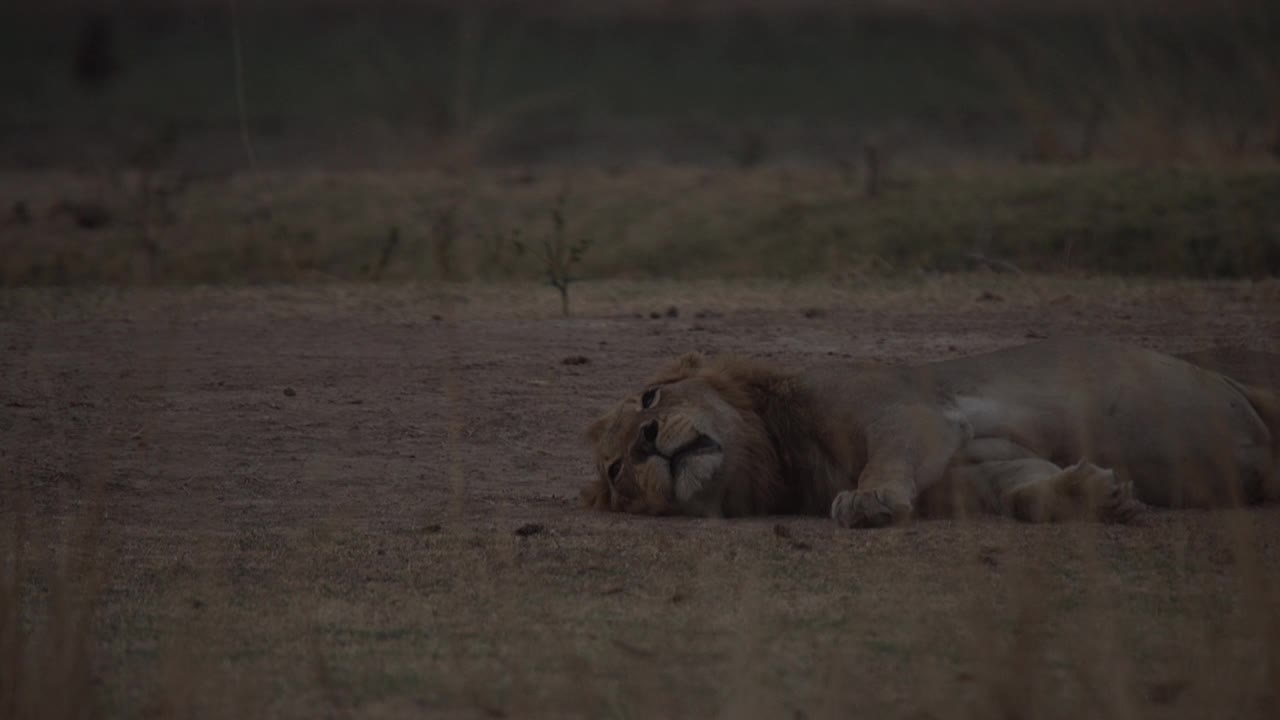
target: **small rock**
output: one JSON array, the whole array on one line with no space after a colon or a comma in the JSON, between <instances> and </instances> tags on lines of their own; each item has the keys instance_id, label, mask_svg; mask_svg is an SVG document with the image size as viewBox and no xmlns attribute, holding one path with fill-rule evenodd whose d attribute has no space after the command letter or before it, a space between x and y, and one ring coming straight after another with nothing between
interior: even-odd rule
<instances>
[{"instance_id":1,"label":"small rock","mask_svg":"<svg viewBox=\"0 0 1280 720\"><path fill-rule=\"evenodd\" d=\"M673 593L669 599L669 602L673 604L678 604L682 603L689 598L688 596L682 592L676 591L678 592Z\"/></svg>"},{"instance_id":2,"label":"small rock","mask_svg":"<svg viewBox=\"0 0 1280 720\"><path fill-rule=\"evenodd\" d=\"M809 543L795 539L791 532L789 527L779 523L774 525L773 532L775 536L787 542L793 549L805 551L812 549L812 547Z\"/></svg>"},{"instance_id":3,"label":"small rock","mask_svg":"<svg viewBox=\"0 0 1280 720\"><path fill-rule=\"evenodd\" d=\"M998 567L999 563L999 548L991 546L983 546L979 552L979 561L992 568Z\"/></svg>"},{"instance_id":4,"label":"small rock","mask_svg":"<svg viewBox=\"0 0 1280 720\"><path fill-rule=\"evenodd\" d=\"M283 394L288 397L292 397L296 396L296 391L291 387L285 387L283 390Z\"/></svg>"},{"instance_id":5,"label":"small rock","mask_svg":"<svg viewBox=\"0 0 1280 720\"><path fill-rule=\"evenodd\" d=\"M1165 682L1155 683L1148 687L1147 692L1148 699L1154 704L1161 705L1166 705L1171 704L1177 700L1187 688L1190 683L1184 680L1173 680Z\"/></svg>"},{"instance_id":6,"label":"small rock","mask_svg":"<svg viewBox=\"0 0 1280 720\"><path fill-rule=\"evenodd\" d=\"M1004 298L998 294L988 291L984 291L977 297L977 301L982 302L1001 302Z\"/></svg>"},{"instance_id":7,"label":"small rock","mask_svg":"<svg viewBox=\"0 0 1280 720\"><path fill-rule=\"evenodd\" d=\"M16 201L10 210L10 219L14 224L23 225L29 225L32 221L32 216L29 207L25 201Z\"/></svg>"},{"instance_id":8,"label":"small rock","mask_svg":"<svg viewBox=\"0 0 1280 720\"><path fill-rule=\"evenodd\" d=\"M825 317L826 311L820 308L808 308L803 311L803 316L807 319L812 319Z\"/></svg>"},{"instance_id":9,"label":"small rock","mask_svg":"<svg viewBox=\"0 0 1280 720\"><path fill-rule=\"evenodd\" d=\"M650 319L660 319L662 315L656 311L654 311L649 314Z\"/></svg>"},{"instance_id":10,"label":"small rock","mask_svg":"<svg viewBox=\"0 0 1280 720\"><path fill-rule=\"evenodd\" d=\"M527 537L544 532L544 526L539 523L527 523L517 528L514 532L518 536L523 537Z\"/></svg>"},{"instance_id":11,"label":"small rock","mask_svg":"<svg viewBox=\"0 0 1280 720\"><path fill-rule=\"evenodd\" d=\"M619 648L631 655L642 658L651 658L653 655L653 651L626 641L620 638L613 638L612 643Z\"/></svg>"},{"instance_id":12,"label":"small rock","mask_svg":"<svg viewBox=\"0 0 1280 720\"><path fill-rule=\"evenodd\" d=\"M444 320L442 316L438 314L432 314L431 316L431 320L435 321L439 321Z\"/></svg>"},{"instance_id":13,"label":"small rock","mask_svg":"<svg viewBox=\"0 0 1280 720\"><path fill-rule=\"evenodd\" d=\"M111 224L113 219L112 212L104 206L91 202L62 201L55 205L49 212L49 217L69 216L79 228L94 230L103 228Z\"/></svg>"},{"instance_id":14,"label":"small rock","mask_svg":"<svg viewBox=\"0 0 1280 720\"><path fill-rule=\"evenodd\" d=\"M442 525L437 523L425 525L422 529L423 534L434 534L438 533L442 531Z\"/></svg>"},{"instance_id":15,"label":"small rock","mask_svg":"<svg viewBox=\"0 0 1280 720\"><path fill-rule=\"evenodd\" d=\"M677 318L679 314L678 308L674 306L670 306L665 313L666 318Z\"/></svg>"},{"instance_id":16,"label":"small rock","mask_svg":"<svg viewBox=\"0 0 1280 720\"><path fill-rule=\"evenodd\" d=\"M584 365L589 364L590 360L586 356L580 355L574 355L563 358L561 362L565 365Z\"/></svg>"}]
</instances>

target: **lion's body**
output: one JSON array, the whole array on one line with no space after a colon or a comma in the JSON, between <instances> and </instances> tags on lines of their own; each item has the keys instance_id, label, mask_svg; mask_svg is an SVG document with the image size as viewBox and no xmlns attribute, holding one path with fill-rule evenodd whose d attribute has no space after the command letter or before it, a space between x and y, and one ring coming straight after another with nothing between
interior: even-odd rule
<instances>
[{"instance_id":1,"label":"lion's body","mask_svg":"<svg viewBox=\"0 0 1280 720\"><path fill-rule=\"evenodd\" d=\"M654 381L652 407L625 403L597 423L594 433L602 469L618 469L614 478L605 473L590 494L596 505L632 510L724 515L796 512L831 515L848 525L879 525L911 514L982 510L1038 521L1086 515L1124 521L1145 504L1173 507L1255 502L1276 496L1280 479L1280 405L1269 391L1243 385L1218 373L1160 353L1101 340L1053 340L977 356L905 368L868 366L822 367L793 374L734 359L707 361L689 357ZM637 444L637 428L647 428L651 442Z\"/></svg>"}]
</instances>

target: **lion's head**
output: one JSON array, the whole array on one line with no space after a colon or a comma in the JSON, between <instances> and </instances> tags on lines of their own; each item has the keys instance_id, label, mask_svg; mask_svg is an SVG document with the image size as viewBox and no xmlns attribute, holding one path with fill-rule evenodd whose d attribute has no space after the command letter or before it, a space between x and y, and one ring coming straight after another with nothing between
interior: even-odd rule
<instances>
[{"instance_id":1,"label":"lion's head","mask_svg":"<svg viewBox=\"0 0 1280 720\"><path fill-rule=\"evenodd\" d=\"M682 514L702 516L732 516L760 510L780 484L778 458L761 412L762 398L781 377L772 370L735 358L709 360L698 354L687 354L676 361L590 426L587 436L594 448L597 478L583 493L585 504L599 509L648 514Z\"/></svg>"}]
</instances>

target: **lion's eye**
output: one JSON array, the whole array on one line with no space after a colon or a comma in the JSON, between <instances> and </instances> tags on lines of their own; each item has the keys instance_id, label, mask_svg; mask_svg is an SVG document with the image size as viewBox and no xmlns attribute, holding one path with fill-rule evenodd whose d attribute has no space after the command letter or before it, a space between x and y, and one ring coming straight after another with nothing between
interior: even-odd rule
<instances>
[{"instance_id":1,"label":"lion's eye","mask_svg":"<svg viewBox=\"0 0 1280 720\"><path fill-rule=\"evenodd\" d=\"M659 391L656 387L645 391L641 397L641 404L643 409L650 409L655 405L659 397Z\"/></svg>"},{"instance_id":2,"label":"lion's eye","mask_svg":"<svg viewBox=\"0 0 1280 720\"><path fill-rule=\"evenodd\" d=\"M608 466L607 471L608 477L610 481L616 480L618 474L621 468L621 460L616 460Z\"/></svg>"}]
</instances>

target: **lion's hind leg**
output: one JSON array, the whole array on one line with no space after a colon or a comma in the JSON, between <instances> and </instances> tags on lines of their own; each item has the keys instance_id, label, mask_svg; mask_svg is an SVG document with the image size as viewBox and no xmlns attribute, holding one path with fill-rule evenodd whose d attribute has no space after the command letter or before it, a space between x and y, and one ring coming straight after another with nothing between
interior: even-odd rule
<instances>
[{"instance_id":1,"label":"lion's hind leg","mask_svg":"<svg viewBox=\"0 0 1280 720\"><path fill-rule=\"evenodd\" d=\"M961 454L948 471L946 485L954 495L965 498L962 504L1029 522L1060 522L1078 520L1098 520L1106 522L1130 522L1146 507L1136 497L1132 483L1117 477L1114 472L1083 461L1066 468L1034 455L1014 444L1003 441L979 441L989 445ZM959 503L951 502L951 507L957 507Z\"/></svg>"},{"instance_id":2,"label":"lion's hind leg","mask_svg":"<svg viewBox=\"0 0 1280 720\"><path fill-rule=\"evenodd\" d=\"M1013 515L1019 519L1037 522L1049 521L1092 520L1123 523L1131 521L1146 508L1136 497L1133 483L1117 477L1114 471L1081 461L1034 485L1023 484L1012 489L1006 495L1006 502L1013 506Z\"/></svg>"}]
</instances>

